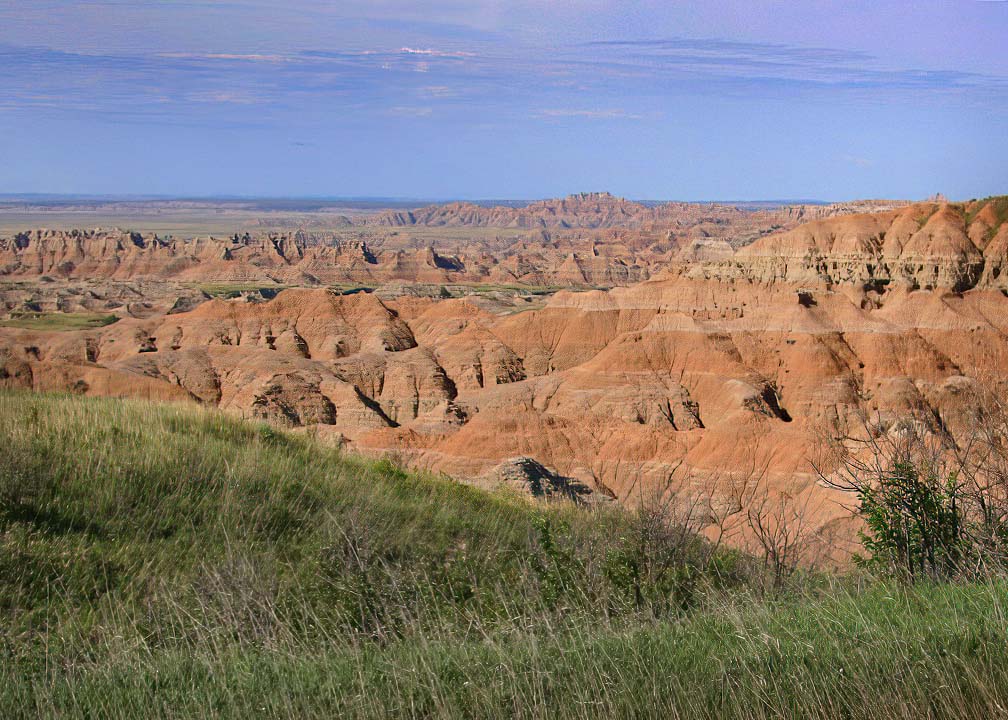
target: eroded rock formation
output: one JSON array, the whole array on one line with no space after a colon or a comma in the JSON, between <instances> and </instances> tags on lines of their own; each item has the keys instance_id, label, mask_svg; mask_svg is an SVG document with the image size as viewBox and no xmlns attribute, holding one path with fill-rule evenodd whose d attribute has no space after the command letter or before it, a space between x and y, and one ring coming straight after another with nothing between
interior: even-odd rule
<instances>
[{"instance_id":1,"label":"eroded rock formation","mask_svg":"<svg viewBox=\"0 0 1008 720\"><path fill-rule=\"evenodd\" d=\"M954 435L962 421L962 394L978 381L1001 378L1008 367L1008 302L1003 268L1008 250L1006 204L994 201L964 205L920 204L876 214L820 220L760 240L735 253L673 260L650 280L606 291L560 291L526 312L500 311L480 299L404 293L342 295L323 289L287 289L271 300L210 300L184 311L123 319L105 328L71 334L0 329L0 385L193 401L312 430L365 452L395 451L414 465L468 478L502 477L501 464L518 455L549 469L549 474L625 501L674 480L685 492L706 493L711 513L731 505L739 484L759 474L780 493L816 498L815 526L850 536L847 512L819 485L810 465L826 434L869 416L888 423L922 407ZM83 235L70 252L85 267L89 244L110 242ZM126 236L116 241L139 258L159 253ZM57 259L26 252L40 273ZM23 254L37 240L19 240ZM284 258L302 252L283 246Z\"/></svg>"}]
</instances>

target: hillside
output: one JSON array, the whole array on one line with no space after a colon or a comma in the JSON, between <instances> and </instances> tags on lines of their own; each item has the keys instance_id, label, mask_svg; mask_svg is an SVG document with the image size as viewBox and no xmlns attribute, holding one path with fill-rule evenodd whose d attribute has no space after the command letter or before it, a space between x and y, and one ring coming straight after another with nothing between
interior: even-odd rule
<instances>
[{"instance_id":1,"label":"hillside","mask_svg":"<svg viewBox=\"0 0 1008 720\"><path fill-rule=\"evenodd\" d=\"M1 393L0 536L3 564L0 574L0 714L9 719L45 716L122 718L341 717L668 717L701 718L979 716L993 714L1008 701L1003 588L978 586L899 588L884 585L849 595L842 585L815 584L813 592L764 596L758 566L680 534L638 545L634 534L644 527L630 515L560 504L538 505L508 493L491 495L444 480L404 473L391 463L357 460L266 425L238 422L214 412L120 401ZM632 577L642 580L643 604L634 600Z\"/></svg>"}]
</instances>

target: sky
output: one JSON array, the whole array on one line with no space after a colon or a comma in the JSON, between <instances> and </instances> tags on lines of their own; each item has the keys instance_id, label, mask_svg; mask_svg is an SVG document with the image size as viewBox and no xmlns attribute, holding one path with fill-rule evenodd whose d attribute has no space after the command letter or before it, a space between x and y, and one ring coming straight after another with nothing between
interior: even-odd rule
<instances>
[{"instance_id":1,"label":"sky","mask_svg":"<svg viewBox=\"0 0 1008 720\"><path fill-rule=\"evenodd\" d=\"M667 0L428 0L284 0L150 0L0 0L0 193L533 199L593 190L654 200L921 198L940 192L954 200L1008 193L1008 2L993 0L932 1L718 0L690 3Z\"/></svg>"}]
</instances>

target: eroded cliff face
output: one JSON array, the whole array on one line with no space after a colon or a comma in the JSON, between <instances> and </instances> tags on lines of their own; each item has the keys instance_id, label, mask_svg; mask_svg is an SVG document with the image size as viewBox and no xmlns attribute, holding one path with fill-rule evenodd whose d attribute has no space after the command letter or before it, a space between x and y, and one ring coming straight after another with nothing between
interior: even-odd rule
<instances>
[{"instance_id":1,"label":"eroded cliff face","mask_svg":"<svg viewBox=\"0 0 1008 720\"><path fill-rule=\"evenodd\" d=\"M780 493L814 499L814 527L852 539L849 515L811 471L825 435L869 416L883 426L922 408L953 436L964 427L963 398L978 381L998 381L1008 367L1008 305L1001 273L1008 244L1003 206L991 203L963 206L924 204L879 214L820 221L764 239L731 256L674 261L652 280L608 291L558 292L537 309L502 314L477 298L398 297L384 300L373 294L339 295L323 289L286 289L270 301L213 300L183 312L122 320L98 331L45 333L0 328L0 385L195 401L300 427L366 452L395 451L415 465L463 477L485 478L510 457L530 458L556 475L629 503L648 487L663 487L670 475L687 492L705 492L713 517L737 500L737 486L758 471ZM141 256L151 251L126 238Z\"/></svg>"},{"instance_id":2,"label":"eroded cliff face","mask_svg":"<svg viewBox=\"0 0 1008 720\"><path fill-rule=\"evenodd\" d=\"M737 223L740 217L749 214L763 221L769 220L784 224L845 215L885 210L908 205L902 201L869 200L823 205L789 205L746 212L731 204L670 202L645 204L612 195L606 192L593 192L534 202L516 207L502 206L489 207L472 203L459 202L426 206L409 211L388 211L360 219L363 224L394 227L424 226L435 227L555 228L646 228L706 224L708 228Z\"/></svg>"},{"instance_id":3,"label":"eroded cliff face","mask_svg":"<svg viewBox=\"0 0 1008 720\"><path fill-rule=\"evenodd\" d=\"M628 285L646 279L675 261L723 259L732 255L732 249L779 229L795 227L804 212L799 207L753 211L727 205L676 203L647 206L601 193L537 202L522 208L477 206L460 203L433 206L410 212L388 212L362 218L363 225L350 230L237 233L229 237L201 237L188 240L120 230L33 230L0 239L0 278L97 279L198 282L274 282L297 285L378 284L394 281L421 283L487 283L569 287ZM840 214L850 211L850 205L836 205L816 212ZM461 233L430 234L430 228L468 229ZM418 235L410 228L426 230Z\"/></svg>"},{"instance_id":4,"label":"eroded cliff face","mask_svg":"<svg viewBox=\"0 0 1008 720\"><path fill-rule=\"evenodd\" d=\"M1005 219L1008 203L999 199L959 205L924 203L888 212L812 222L788 232L769 236L739 250L734 257L706 271L720 277L744 277L761 282L779 281L825 286L862 283L878 290L892 284L915 288L964 290L976 287L1004 287L1003 275L1008 247L1008 224Z\"/></svg>"},{"instance_id":5,"label":"eroded cliff face","mask_svg":"<svg viewBox=\"0 0 1008 720\"><path fill-rule=\"evenodd\" d=\"M502 250L477 244L445 252L397 238L379 238L385 249L372 250L366 240L300 233L243 235L227 238L168 239L116 230L74 231L35 230L0 239L0 278L25 279L43 276L63 279L168 280L186 282L271 282L300 285L355 283L373 285L391 281L430 283L474 282L572 286L628 284L648 277L653 266L667 258L669 252L649 251L637 260L632 249L614 239L603 246L591 238L570 237L561 242L538 236L520 238Z\"/></svg>"},{"instance_id":6,"label":"eroded cliff face","mask_svg":"<svg viewBox=\"0 0 1008 720\"><path fill-rule=\"evenodd\" d=\"M335 282L359 275L366 278L377 263L364 242L341 240L304 233L244 235L227 238L196 238L188 240L161 238L156 235L116 230L34 230L0 240L0 276L23 279L32 277L130 279L250 281L274 280L292 283L318 282L312 271L321 272L328 281Z\"/></svg>"}]
</instances>

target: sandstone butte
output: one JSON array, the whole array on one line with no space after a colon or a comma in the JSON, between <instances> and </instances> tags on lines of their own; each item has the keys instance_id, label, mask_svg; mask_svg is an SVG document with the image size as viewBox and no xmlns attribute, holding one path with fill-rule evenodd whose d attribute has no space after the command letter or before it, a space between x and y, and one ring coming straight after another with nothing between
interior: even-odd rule
<instances>
[{"instance_id":1,"label":"sandstone butte","mask_svg":"<svg viewBox=\"0 0 1008 720\"><path fill-rule=\"evenodd\" d=\"M693 253L669 259L645 281L605 291L560 291L535 310L501 313L475 297L443 299L405 295L384 300L374 293L339 294L323 288L290 288L268 301L209 299L186 311L127 318L101 329L59 333L0 328L0 386L205 403L245 416L279 421L367 453L395 452L413 465L478 482L511 473L528 458L555 475L626 503L670 481L682 497L696 496L711 527L745 500L741 491L759 475L774 495L802 503L828 555L838 558L854 535L854 524L838 493L819 484L809 461L817 459L830 471L821 438L868 416L884 428L922 407L953 436L965 432L964 397L977 382L1000 378L1008 367L1008 207L1004 200L920 203L881 212L820 219L708 257ZM139 239L87 233L28 233L0 243L0 267L13 277L36 277L68 261L85 274L129 276L168 260ZM194 241L184 255L254 272L303 251L295 244L272 240L254 247L255 262L224 258L219 247ZM369 262L363 250L318 246L311 256L312 275L323 277L333 267ZM108 243L127 244L128 253L108 253Z\"/></svg>"}]
</instances>

